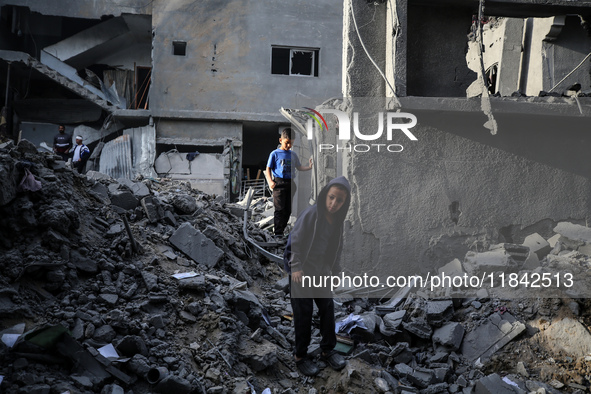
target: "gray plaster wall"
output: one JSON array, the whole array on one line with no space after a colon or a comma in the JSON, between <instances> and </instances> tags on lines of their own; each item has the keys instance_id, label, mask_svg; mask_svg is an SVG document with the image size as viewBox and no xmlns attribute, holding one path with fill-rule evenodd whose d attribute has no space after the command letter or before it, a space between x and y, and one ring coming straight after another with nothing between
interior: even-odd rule
<instances>
[{"instance_id":1,"label":"gray plaster wall","mask_svg":"<svg viewBox=\"0 0 591 394\"><path fill-rule=\"evenodd\" d=\"M499 242L523 242L525 236L537 231L548 238L555 223L564 220L587 220L591 212L591 164L588 159L588 117L570 117L551 110L546 116L531 111L537 107L515 103L516 110L498 112L498 102L493 103L493 111L499 125L499 133L494 137L482 125L487 118L477 110L477 101L469 112L463 107L467 100L446 107L437 103L438 99L431 99L420 109L403 109L416 115L420 123L412 130L419 141L411 141L404 138L394 141L405 146L402 153L353 153L345 173L354 185L354 200L347 227L343 266L357 273L378 273L384 275L425 273L443 265L455 258L462 260L468 250L477 246L483 248ZM452 221L450 205L457 201L461 213L457 224Z\"/></svg>"},{"instance_id":2,"label":"gray plaster wall","mask_svg":"<svg viewBox=\"0 0 591 394\"><path fill-rule=\"evenodd\" d=\"M115 3L110 0L79 0L75 1L69 0L53 0L49 1L33 0L3 0L2 5L10 5L28 7L31 11L46 15L62 16L80 18L98 19L109 15L118 16L122 14L150 14L152 9L152 2L143 0L119 0Z\"/></svg>"},{"instance_id":3,"label":"gray plaster wall","mask_svg":"<svg viewBox=\"0 0 591 394\"><path fill-rule=\"evenodd\" d=\"M157 143L168 144L199 145L218 145L223 146L227 140L233 140L235 145L240 145L242 140L242 123L195 121L191 120L165 119L160 119L157 124Z\"/></svg>"},{"instance_id":4,"label":"gray plaster wall","mask_svg":"<svg viewBox=\"0 0 591 394\"><path fill-rule=\"evenodd\" d=\"M443 97L465 97L466 88L476 79L476 74L468 69L465 58L467 47L468 35L471 24L471 12L465 8L447 7L420 6L409 4L408 10L407 79L407 96Z\"/></svg>"},{"instance_id":5,"label":"gray plaster wall","mask_svg":"<svg viewBox=\"0 0 591 394\"><path fill-rule=\"evenodd\" d=\"M153 51L153 76L150 94L150 106L155 116L204 117L224 117L229 118L256 113L262 115L257 120L277 121L279 107L298 107L300 96L329 98L341 94L342 3L330 0L300 1L261 0L256 2L243 0L209 0L196 2L187 0L158 0L153 3L154 46ZM319 77L271 75L271 49L272 45L316 48L320 50ZM186 56L173 56L173 41L187 42Z\"/></svg>"}]
</instances>

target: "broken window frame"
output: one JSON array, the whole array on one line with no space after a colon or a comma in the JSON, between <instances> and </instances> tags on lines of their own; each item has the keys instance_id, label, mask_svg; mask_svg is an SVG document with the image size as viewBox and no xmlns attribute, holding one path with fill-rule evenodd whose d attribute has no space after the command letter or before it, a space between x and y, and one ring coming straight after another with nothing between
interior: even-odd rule
<instances>
[{"instance_id":1,"label":"broken window frame","mask_svg":"<svg viewBox=\"0 0 591 394\"><path fill-rule=\"evenodd\" d=\"M284 75L304 77L319 77L319 48L298 47L276 46L272 46L271 55L271 73L274 75ZM293 66L293 57L299 53L310 53L311 55L310 74L296 73L292 72ZM286 65L278 64L277 62L281 61L277 50L289 50L289 62L287 70L284 69Z\"/></svg>"}]
</instances>

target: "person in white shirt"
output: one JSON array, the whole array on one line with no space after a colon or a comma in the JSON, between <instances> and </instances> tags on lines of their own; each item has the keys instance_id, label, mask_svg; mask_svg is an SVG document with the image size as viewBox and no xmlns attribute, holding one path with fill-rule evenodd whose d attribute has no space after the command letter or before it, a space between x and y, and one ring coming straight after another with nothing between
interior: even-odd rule
<instances>
[{"instance_id":1,"label":"person in white shirt","mask_svg":"<svg viewBox=\"0 0 591 394\"><path fill-rule=\"evenodd\" d=\"M82 143L83 139L81 136L76 136L76 147L74 148L72 161L75 167L79 173L83 172L86 162L90 156L90 151L88 147Z\"/></svg>"}]
</instances>

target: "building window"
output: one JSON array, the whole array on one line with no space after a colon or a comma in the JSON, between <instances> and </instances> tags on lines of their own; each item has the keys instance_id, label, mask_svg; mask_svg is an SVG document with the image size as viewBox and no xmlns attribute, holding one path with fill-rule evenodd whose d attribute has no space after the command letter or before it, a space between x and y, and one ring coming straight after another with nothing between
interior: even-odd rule
<instances>
[{"instance_id":1,"label":"building window","mask_svg":"<svg viewBox=\"0 0 591 394\"><path fill-rule=\"evenodd\" d=\"M183 41L173 41L173 55L178 56L185 56L186 54L186 49L187 43Z\"/></svg>"},{"instance_id":2,"label":"building window","mask_svg":"<svg viewBox=\"0 0 591 394\"><path fill-rule=\"evenodd\" d=\"M318 77L319 49L307 48L277 47L272 47L271 70L272 74L287 75L311 76Z\"/></svg>"}]
</instances>

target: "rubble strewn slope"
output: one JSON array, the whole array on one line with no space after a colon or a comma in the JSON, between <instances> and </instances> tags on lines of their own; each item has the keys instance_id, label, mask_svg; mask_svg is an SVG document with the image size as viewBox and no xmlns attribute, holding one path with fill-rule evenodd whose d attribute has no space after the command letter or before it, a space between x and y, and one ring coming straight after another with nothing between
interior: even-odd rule
<instances>
[{"instance_id":1,"label":"rubble strewn slope","mask_svg":"<svg viewBox=\"0 0 591 394\"><path fill-rule=\"evenodd\" d=\"M406 294L399 304L356 298L342 294L336 300L337 319L357 315L368 329L353 328L343 352L348 353L348 367L338 373L325 368L314 380L297 373L291 352L293 338L287 282L278 266L255 253L242 236L242 212L221 199L195 191L186 183L162 179L116 180L95 172L79 176L50 154L38 154L34 146L22 140L17 147L7 143L0 151L0 371L2 392L11 393L250 393L272 388L272 392L426 392L549 392L585 390L589 385L591 338L584 323L588 317L587 300L530 298L517 300L484 291L471 298L434 298L424 289ZM587 268L588 258L575 251L557 249L543 258L543 264L562 264L567 258ZM27 191L18 186L27 168L42 185L39 191ZM266 233L249 224L251 238L266 242ZM319 353L316 329L311 354ZM473 268L479 261L473 253L468 261ZM105 350L117 351L111 358Z\"/></svg>"}]
</instances>

